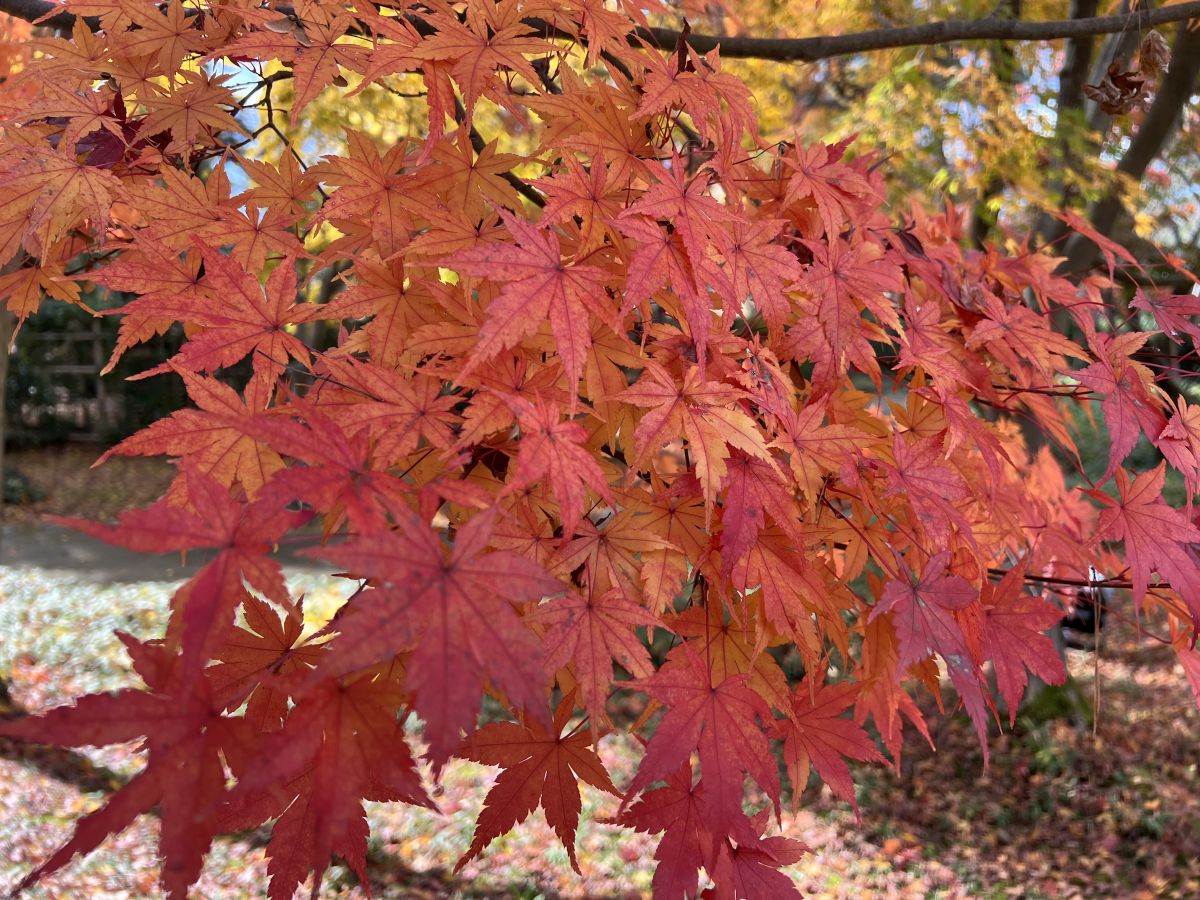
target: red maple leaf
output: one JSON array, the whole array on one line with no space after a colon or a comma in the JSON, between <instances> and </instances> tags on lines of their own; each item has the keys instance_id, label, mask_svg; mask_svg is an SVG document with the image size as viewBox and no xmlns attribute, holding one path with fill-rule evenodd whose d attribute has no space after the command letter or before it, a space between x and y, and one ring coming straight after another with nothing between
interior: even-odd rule
<instances>
[{"instance_id":1,"label":"red maple leaf","mask_svg":"<svg viewBox=\"0 0 1200 900\"><path fill-rule=\"evenodd\" d=\"M838 797L850 802L857 813L858 809L851 774L845 759L882 763L883 758L864 730L852 719L842 715L857 699L859 686L849 681L833 685L824 684L824 672L818 668L816 678L805 677L792 692L788 718L780 721L778 727L785 741L784 758L792 785L794 805L798 805L799 796L807 784L811 767L815 768L818 774Z\"/></svg>"},{"instance_id":2,"label":"red maple leaf","mask_svg":"<svg viewBox=\"0 0 1200 900\"><path fill-rule=\"evenodd\" d=\"M272 272L264 286L237 262L196 238L204 262L205 274L201 285L206 295L201 299L175 298L161 294L135 300L123 307L122 312L184 322L204 327L204 331L192 336L171 361L192 371L213 372L222 367L231 366L251 354L256 376L271 384L284 375L290 357L305 365L310 364L311 356L305 344L286 330L286 326L304 323L320 316L321 306L295 303L297 283L294 258L284 259ZM171 370L168 362L136 375L141 379Z\"/></svg>"},{"instance_id":3,"label":"red maple leaf","mask_svg":"<svg viewBox=\"0 0 1200 900\"><path fill-rule=\"evenodd\" d=\"M785 223L774 220L759 220L750 225L735 220L730 233L717 232L715 242L717 250L711 255L723 265L712 265L712 259L706 269L727 299L725 313L727 321L742 312L742 304L751 299L773 333L781 333L791 315L791 304L784 291L802 278L804 272L795 254L776 242Z\"/></svg>"},{"instance_id":4,"label":"red maple leaf","mask_svg":"<svg viewBox=\"0 0 1200 900\"><path fill-rule=\"evenodd\" d=\"M142 552L163 552L211 547L221 551L175 593L168 637L181 647L181 668L185 682L195 677L232 626L234 612L246 595L243 580L297 618L278 560L268 557L277 539L305 518L263 500L246 508L232 498L227 489L190 463L184 463L184 476L190 510L163 500L145 509L123 512L115 526L61 517L50 517L51 521L76 529L110 543Z\"/></svg>"},{"instance_id":5,"label":"red maple leaf","mask_svg":"<svg viewBox=\"0 0 1200 900\"><path fill-rule=\"evenodd\" d=\"M239 780L220 816L222 831L245 830L276 818L267 850L271 900L292 899L298 886L313 872L315 896L331 856L336 852L365 883L368 827L362 801L399 801L436 809L423 788L398 712L404 697L394 673L388 667L340 682L328 678L303 693L288 714L283 728L264 738L252 756L232 757L230 763Z\"/></svg>"},{"instance_id":6,"label":"red maple leaf","mask_svg":"<svg viewBox=\"0 0 1200 900\"><path fill-rule=\"evenodd\" d=\"M47 714L0 723L0 736L67 746L103 746L142 738L149 753L146 766L98 809L79 820L71 839L14 887L17 893L66 865L76 853L90 853L108 837L125 829L137 816L157 806L161 822L159 842L160 880L169 897L183 900L200 873L205 855L219 828L216 802L224 794L226 782L223 754L239 754L248 738L239 720L223 717L206 679L200 676L186 686L178 679L169 651L122 636L150 690L129 689L79 698L73 705L51 709Z\"/></svg>"},{"instance_id":7,"label":"red maple leaf","mask_svg":"<svg viewBox=\"0 0 1200 900\"><path fill-rule=\"evenodd\" d=\"M650 361L637 382L619 396L625 402L649 409L638 424L634 437L634 454L630 463L642 467L651 452L656 452L665 444L681 436L686 438L697 476L703 489L710 516L721 484L728 472L726 461L730 455L730 447L736 448L773 466L774 462L754 421L738 406L746 393L729 385L704 380L696 366L688 367L681 386L666 369Z\"/></svg>"},{"instance_id":8,"label":"red maple leaf","mask_svg":"<svg viewBox=\"0 0 1200 900\"><path fill-rule=\"evenodd\" d=\"M999 585L985 584L980 597L983 612L982 625L982 645L984 656L992 661L999 690L1010 713L1010 725L1015 723L1018 708L1027 683L1026 669L1047 683L1062 684L1067 676L1063 661L1054 643L1045 633L1062 619L1062 610L1043 599L1024 592L1025 567L1017 566L1009 570Z\"/></svg>"},{"instance_id":9,"label":"red maple leaf","mask_svg":"<svg viewBox=\"0 0 1200 900\"><path fill-rule=\"evenodd\" d=\"M713 896L723 898L744 898L748 900L774 900L778 898L802 898L793 880L779 869L799 861L809 848L801 842L780 836L750 840L743 838L735 842L725 839L719 845L712 874L716 887Z\"/></svg>"},{"instance_id":10,"label":"red maple leaf","mask_svg":"<svg viewBox=\"0 0 1200 900\"><path fill-rule=\"evenodd\" d=\"M384 468L397 464L423 445L445 450L454 443L453 429L459 418L451 411L459 399L453 394L444 392L441 380L420 374L410 377L380 365L349 360L325 359L321 367L328 371L332 383L322 385L322 409L337 421L338 426L351 436L363 430L374 441L373 456Z\"/></svg>"},{"instance_id":11,"label":"red maple leaf","mask_svg":"<svg viewBox=\"0 0 1200 900\"><path fill-rule=\"evenodd\" d=\"M481 276L505 284L498 296L490 304L476 345L469 358L466 372L536 331L547 318L572 389L580 380L590 338L589 312L606 322L614 320L616 310L603 288L608 274L596 265L563 261L558 237L550 230L538 228L500 209L502 219L519 244L486 243L457 253L440 263L465 275Z\"/></svg>"},{"instance_id":12,"label":"red maple leaf","mask_svg":"<svg viewBox=\"0 0 1200 900\"><path fill-rule=\"evenodd\" d=\"M504 770L489 791L476 825L471 845L455 866L458 871L493 840L523 822L540 803L550 825L566 848L573 868L581 872L575 853L575 835L582 806L578 780L615 795L617 791L600 759L592 748L587 733L563 733L572 712L572 695L568 694L558 705L551 730L536 722L524 724L513 722L489 724L468 737L456 755L480 763L503 766Z\"/></svg>"},{"instance_id":13,"label":"red maple leaf","mask_svg":"<svg viewBox=\"0 0 1200 900\"><path fill-rule=\"evenodd\" d=\"M1160 435L1167 423L1162 410L1161 391L1155 384L1153 375L1147 367L1131 358L1151 336L1147 333L1129 333L1113 336L1097 333L1090 336L1090 344L1097 357L1097 361L1073 374L1079 383L1103 397L1101 405L1110 439L1109 463L1101 480L1109 479L1132 450L1143 432L1153 441Z\"/></svg>"},{"instance_id":14,"label":"red maple leaf","mask_svg":"<svg viewBox=\"0 0 1200 900\"><path fill-rule=\"evenodd\" d=\"M292 408L303 415L305 423L275 415L261 415L248 419L227 420L253 438L266 444L279 454L292 457L306 465L294 465L277 472L262 492L261 501L282 506L299 498L318 511L331 515L330 531L343 512L356 528L367 530L378 527L385 521L385 511L411 494L411 486L398 477L374 466L370 440L365 431L349 434L315 406L305 407L297 401Z\"/></svg>"},{"instance_id":15,"label":"red maple leaf","mask_svg":"<svg viewBox=\"0 0 1200 900\"><path fill-rule=\"evenodd\" d=\"M214 657L219 663L206 669L206 674L213 687L214 695L227 711L234 711L250 697L243 718L262 732L275 731L282 725L289 709L289 693L284 680L291 673L305 670L319 662L323 648L321 644L295 645L303 630L303 620L289 616L282 619L265 603L252 595L247 595L241 604L248 628L235 627L226 637ZM297 602L297 611L302 613L302 604Z\"/></svg>"},{"instance_id":16,"label":"red maple leaf","mask_svg":"<svg viewBox=\"0 0 1200 900\"><path fill-rule=\"evenodd\" d=\"M694 783L691 761L685 761L678 769L664 776L665 786L647 792L614 820L618 823L645 833L665 832L655 852L656 866L652 884L656 896L696 896L700 870L711 855L714 837L702 824L702 787Z\"/></svg>"},{"instance_id":17,"label":"red maple leaf","mask_svg":"<svg viewBox=\"0 0 1200 900\"><path fill-rule=\"evenodd\" d=\"M525 618L527 622L547 626L548 630L542 639L547 669L554 672L572 663L582 703L589 713L592 733L594 737L608 720L604 707L613 682L613 659L636 677L649 677L653 671L649 651L634 629L641 627L654 627L659 621L643 607L627 600L619 589L595 595L590 588L585 596L570 592L543 605Z\"/></svg>"},{"instance_id":18,"label":"red maple leaf","mask_svg":"<svg viewBox=\"0 0 1200 900\"><path fill-rule=\"evenodd\" d=\"M573 537L580 522L586 491L589 487L611 505L613 501L602 470L592 454L585 445L588 435L582 425L570 419L563 419L559 407L539 400L531 403L523 401L518 404L521 434L514 470L503 493L514 493L546 477L558 502L564 537Z\"/></svg>"},{"instance_id":19,"label":"red maple leaf","mask_svg":"<svg viewBox=\"0 0 1200 900\"><path fill-rule=\"evenodd\" d=\"M1200 315L1200 296L1193 294L1184 294L1174 295L1159 291L1148 291L1138 288L1129 306L1152 314L1160 329L1174 342L1180 343L1179 334L1185 334L1192 338L1193 342L1200 342L1200 327L1193 318Z\"/></svg>"},{"instance_id":20,"label":"red maple leaf","mask_svg":"<svg viewBox=\"0 0 1200 900\"><path fill-rule=\"evenodd\" d=\"M985 768L988 762L987 733L987 709L991 701L984 692L978 667L972 656L967 638L953 612L966 609L976 602L979 592L960 576L946 574L951 554L946 550L929 558L920 576L916 575L897 554L896 561L904 580L891 579L887 582L880 602L870 611L869 622L888 612L894 612L893 620L899 641L899 665L901 669L936 653L945 661L948 672L973 721L983 749Z\"/></svg>"},{"instance_id":21,"label":"red maple leaf","mask_svg":"<svg viewBox=\"0 0 1200 900\"><path fill-rule=\"evenodd\" d=\"M537 641L510 604L560 594L564 586L537 565L509 551L485 552L493 525L493 514L478 515L459 530L448 553L437 533L412 514L396 510L397 529L376 531L331 547L310 551L310 555L328 559L375 583L376 587L359 595L332 624L338 632L319 671L324 678L335 677L388 661L411 646L405 685L414 697L414 705L425 721L430 758L440 765L458 748L460 730L472 731L480 704L480 687L485 674L505 693L511 703L536 717L546 717L545 679Z\"/></svg>"},{"instance_id":22,"label":"red maple leaf","mask_svg":"<svg viewBox=\"0 0 1200 900\"><path fill-rule=\"evenodd\" d=\"M628 687L643 691L669 708L648 746L637 773L627 790L625 803L656 780L679 768L697 750L708 797L717 817L741 817L745 771L749 773L777 806L780 793L778 773L764 727L774 720L764 699L748 687L749 675L733 675L714 683L709 664L688 643L682 644L683 655L657 671L652 678L628 682Z\"/></svg>"},{"instance_id":23,"label":"red maple leaf","mask_svg":"<svg viewBox=\"0 0 1200 900\"><path fill-rule=\"evenodd\" d=\"M793 172L787 186L788 199L810 197L817 208L828 238L834 238L846 221L853 216L859 198L873 193L873 188L861 174L841 161L848 142L832 145L814 143L804 147L796 144L792 155L784 158L785 165Z\"/></svg>"},{"instance_id":24,"label":"red maple leaf","mask_svg":"<svg viewBox=\"0 0 1200 900\"><path fill-rule=\"evenodd\" d=\"M1135 476L1132 481L1124 470L1118 469L1115 475L1119 496L1115 499L1098 490L1087 490L1088 494L1106 506L1098 524L1099 536L1124 541L1124 557L1131 568L1133 596L1139 600L1145 598L1152 575L1156 571L1181 594L1192 614L1194 628L1200 628L1200 561L1188 545L1200 544L1200 528L1188 521L1182 512L1167 505L1161 497L1165 476L1165 463L1160 463L1154 470Z\"/></svg>"},{"instance_id":25,"label":"red maple leaf","mask_svg":"<svg viewBox=\"0 0 1200 900\"><path fill-rule=\"evenodd\" d=\"M172 364L173 369L183 380L189 397L198 409L183 409L155 422L111 448L96 462L97 466L113 455L142 456L169 455L188 458L190 463L231 489L239 485L251 498L285 465L277 452L230 423L230 418L247 420L265 410L271 388L257 379L249 382L242 397L230 386L214 378L206 378ZM170 495L180 497L181 477Z\"/></svg>"},{"instance_id":26,"label":"red maple leaf","mask_svg":"<svg viewBox=\"0 0 1200 900\"><path fill-rule=\"evenodd\" d=\"M722 554L722 574L727 577L735 565L742 560L758 539L759 534L766 525L766 512L770 513L772 521L792 538L794 545L803 545L803 536L797 524L800 520L799 510L794 497L778 468L760 459L753 458L736 450L729 458L728 472L722 485L723 502L721 542Z\"/></svg>"}]
</instances>

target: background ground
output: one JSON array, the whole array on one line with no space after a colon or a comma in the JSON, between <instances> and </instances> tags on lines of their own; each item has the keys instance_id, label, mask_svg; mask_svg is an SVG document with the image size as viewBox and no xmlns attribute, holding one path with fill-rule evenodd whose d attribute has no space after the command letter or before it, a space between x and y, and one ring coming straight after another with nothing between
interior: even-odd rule
<instances>
[{"instance_id":1,"label":"background ground","mask_svg":"<svg viewBox=\"0 0 1200 900\"><path fill-rule=\"evenodd\" d=\"M799 815L784 817L784 829L814 849L792 872L806 894L817 897L1200 897L1200 713L1171 654L1127 621L1115 620L1107 630L1099 663L1101 705L1094 737L1087 703L1056 692L1046 698L1009 733L992 738L992 769L984 775L979 748L963 712L939 716L926 697L922 702L936 730L937 754L912 741L899 774L883 769L859 769L861 820L821 788L810 787ZM76 446L14 454L10 460L48 494L40 504L6 510L0 558L0 670L11 677L13 700L36 712L80 694L133 682L113 628L145 636L159 632L174 583L186 573L175 558L135 561L36 524L43 512L110 518L124 506L150 502L174 474L162 461L115 459L92 471L96 448ZM445 815L373 804L370 876L376 897L637 897L646 894L652 873L646 866L657 839L597 823L615 810L615 800L587 789L579 840L583 877L576 876L539 812L517 833L497 842L455 878L452 865L470 843L472 825L495 770L469 763L450 764L435 798ZM0 891L66 839L73 821L103 801L104 777L78 769L78 757L40 756L0 742ZM156 821L146 815L101 850L29 893L29 897L156 897ZM261 835L217 843L196 895L219 900L262 897L267 875ZM290 581L315 619L330 614L341 598L342 585L322 573L289 564ZM608 738L600 749L617 785L629 783L637 756L628 743ZM86 759L117 773L135 772L140 763L133 746L87 751ZM1071 651L1069 662L1079 698L1093 698L1096 657ZM337 868L327 878L322 897L360 897L365 892Z\"/></svg>"}]
</instances>

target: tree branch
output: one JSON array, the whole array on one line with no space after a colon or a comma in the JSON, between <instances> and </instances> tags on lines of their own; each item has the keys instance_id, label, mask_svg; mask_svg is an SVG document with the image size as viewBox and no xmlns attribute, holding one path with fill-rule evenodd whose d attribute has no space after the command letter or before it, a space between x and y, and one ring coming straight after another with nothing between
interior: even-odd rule
<instances>
[{"instance_id":1,"label":"tree branch","mask_svg":"<svg viewBox=\"0 0 1200 900\"><path fill-rule=\"evenodd\" d=\"M686 40L697 52L706 52L719 45L722 58L755 58L782 61L805 62L869 51L976 40L1046 41L1150 28L1162 24L1200 17L1200 2L1188 2L1156 9L1141 9L1130 14L1048 21L1020 21L1002 18L961 21L952 20L839 35L796 38L757 38L691 34ZM676 47L681 32L662 28L637 29L640 37L663 50Z\"/></svg>"},{"instance_id":2,"label":"tree branch","mask_svg":"<svg viewBox=\"0 0 1200 900\"><path fill-rule=\"evenodd\" d=\"M1037 21L1018 21L995 18L972 20L951 20L837 35L794 38L763 38L694 34L687 36L687 43L698 52L706 52L718 46L725 58L754 58L787 62L805 62L878 50L978 40L1046 41L1144 29L1167 23L1200 17L1200 0L1156 9L1143 8L1127 14L1063 20ZM33 21L53 13L59 5L48 0L0 0L0 11L28 21ZM674 49L681 35L676 29L657 28L638 28L634 39L660 49ZM64 11L45 19L45 24L69 30L77 17ZM546 22L530 19L525 24L544 33L555 31ZM94 31L99 25L89 17L86 21ZM279 5L280 14L289 11Z\"/></svg>"}]
</instances>

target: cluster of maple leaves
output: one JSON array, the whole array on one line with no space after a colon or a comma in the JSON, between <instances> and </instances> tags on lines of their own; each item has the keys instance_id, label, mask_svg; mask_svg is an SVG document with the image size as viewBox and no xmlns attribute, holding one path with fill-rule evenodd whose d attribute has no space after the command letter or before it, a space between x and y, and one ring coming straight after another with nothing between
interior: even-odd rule
<instances>
[{"instance_id":1,"label":"cluster of maple leaves","mask_svg":"<svg viewBox=\"0 0 1200 900\"><path fill-rule=\"evenodd\" d=\"M1098 234L1109 270L1075 282L1055 274L1056 259L1027 247L967 249L956 210L931 214L918 202L900 223L881 200L886 163L838 144L763 144L747 88L684 44L665 53L630 40L642 4L491 0L261 5L255 0L67 0L77 20L72 37L40 37L7 91L26 90L28 102L7 104L0 158L0 291L21 318L47 296L79 302L81 282L128 294L115 355L181 322L188 337L177 355L139 377L182 377L193 403L109 451L177 458L181 474L161 502L109 524L71 524L135 550L206 552L207 564L176 592L163 639L122 637L145 688L80 698L76 705L0 726L0 735L78 745L144 740L147 765L21 883L26 887L158 806L163 888L184 897L215 835L273 821L270 896L284 898L339 857L365 879L365 799L435 806L416 767L418 754L439 769L454 756L500 766L464 862L541 806L574 864L581 782L622 797L615 824L661 833L654 887L663 897L695 896L704 870L714 897L783 897L796 892L783 872L805 847L767 831L784 798L781 767L796 799L814 771L842 799L855 800L848 761L899 761L906 727L930 739L912 687L940 694L945 672L987 748L988 720L1014 717L1030 673L1051 682L1065 675L1046 630L1094 569L1128 581L1139 610L1168 631L1190 673L1200 676L1190 637L1200 609L1199 529L1161 499L1166 466L1132 477L1121 464L1144 435L1195 492L1200 483L1200 409L1166 397L1140 352L1152 332L1117 329L1111 304L1114 268L1137 263ZM292 81L291 123L323 89L355 91L401 74L423 81L429 129L385 148L351 131L344 152L307 165L293 147L256 157L251 113L282 134L274 114L234 95L247 76ZM325 629L309 634L272 551L283 541L311 539L314 517L324 526L311 553L360 583ZM1072 410L1098 400L1112 440L1104 481L1068 490L1062 460L1079 469ZM1144 291L1133 300L1174 340L1200 340L1195 299ZM615 786L593 747L613 727L649 736L633 783ZM537 146L517 154L480 134L484 106L525 125ZM300 340L298 325L341 322L337 346L319 351ZM249 356L253 375L238 391L220 373ZM509 714L479 726L485 693ZM649 698L637 722L612 700ZM792 652L805 678L790 684L781 662ZM321 277L344 286L312 303ZM406 720L424 723L417 755Z\"/></svg>"}]
</instances>

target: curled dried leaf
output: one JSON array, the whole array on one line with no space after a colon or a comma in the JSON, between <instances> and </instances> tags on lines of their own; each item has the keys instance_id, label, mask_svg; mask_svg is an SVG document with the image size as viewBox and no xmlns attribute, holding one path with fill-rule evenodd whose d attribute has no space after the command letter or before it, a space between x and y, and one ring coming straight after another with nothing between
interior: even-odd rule
<instances>
[{"instance_id":1,"label":"curled dried leaf","mask_svg":"<svg viewBox=\"0 0 1200 900\"><path fill-rule=\"evenodd\" d=\"M1098 85L1085 85L1084 90L1085 96L1097 103L1109 115L1125 115L1139 107L1143 99L1147 80L1146 76L1136 68L1123 71L1123 60L1117 59L1109 66L1105 76Z\"/></svg>"},{"instance_id":2,"label":"curled dried leaf","mask_svg":"<svg viewBox=\"0 0 1200 900\"><path fill-rule=\"evenodd\" d=\"M1141 73L1148 79L1156 79L1167 70L1171 59L1171 50L1165 38L1156 30L1151 30L1142 41L1138 53L1138 67Z\"/></svg>"}]
</instances>

